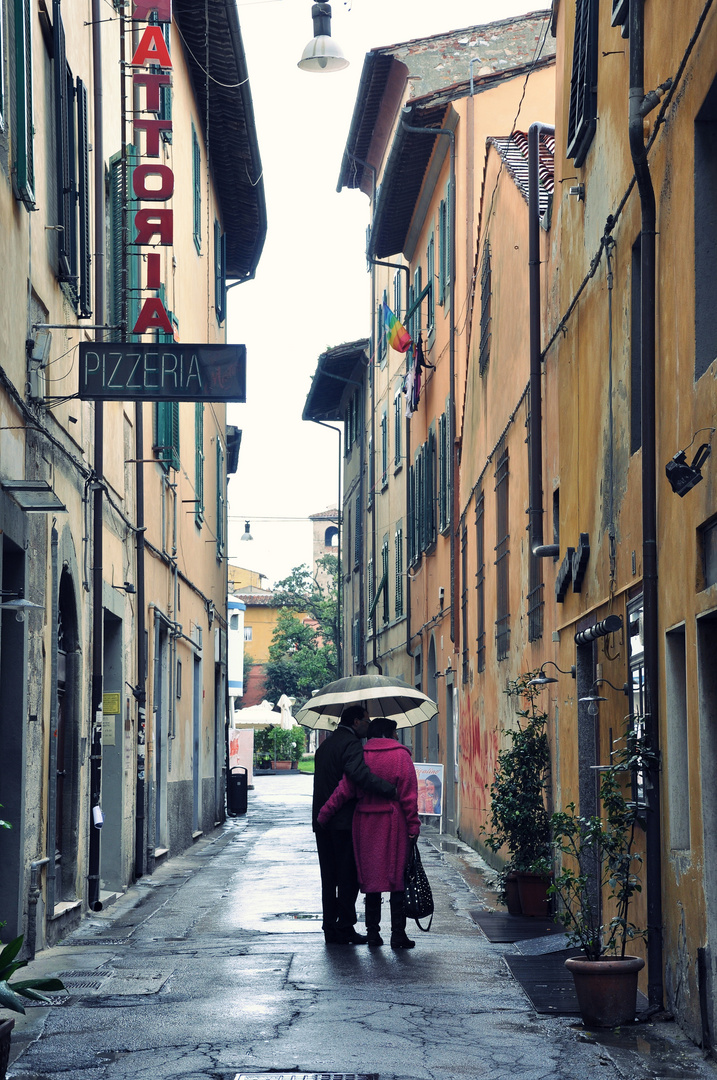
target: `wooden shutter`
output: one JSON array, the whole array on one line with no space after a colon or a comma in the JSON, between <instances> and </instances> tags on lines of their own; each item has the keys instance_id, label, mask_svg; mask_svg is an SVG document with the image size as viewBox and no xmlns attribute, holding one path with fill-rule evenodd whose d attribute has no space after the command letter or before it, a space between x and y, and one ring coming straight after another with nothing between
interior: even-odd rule
<instances>
[{"instance_id":1,"label":"wooden shutter","mask_svg":"<svg viewBox=\"0 0 717 1080\"><path fill-rule=\"evenodd\" d=\"M226 314L226 235L222 234L219 222L215 219L214 226L214 266L215 288L215 307L217 322L221 324L225 320Z\"/></svg>"},{"instance_id":2,"label":"wooden shutter","mask_svg":"<svg viewBox=\"0 0 717 1080\"><path fill-rule=\"evenodd\" d=\"M225 506L226 500L225 491L226 479L224 450L219 438L217 438L217 473L216 477L217 499L216 539L217 549L216 553L218 561L224 554L225 516Z\"/></svg>"},{"instance_id":3,"label":"wooden shutter","mask_svg":"<svg viewBox=\"0 0 717 1080\"><path fill-rule=\"evenodd\" d=\"M481 491L476 497L475 523L476 527L476 550L477 568L476 579L477 601L477 671L482 672L485 668L485 548L484 521L484 496Z\"/></svg>"},{"instance_id":4,"label":"wooden shutter","mask_svg":"<svg viewBox=\"0 0 717 1080\"><path fill-rule=\"evenodd\" d=\"M196 131L192 124L192 172L193 194L193 234L196 250L201 253L201 154Z\"/></svg>"},{"instance_id":5,"label":"wooden shutter","mask_svg":"<svg viewBox=\"0 0 717 1080\"><path fill-rule=\"evenodd\" d=\"M401 524L396 529L394 538L395 544L395 615L398 619L403 613L403 529Z\"/></svg>"},{"instance_id":6,"label":"wooden shutter","mask_svg":"<svg viewBox=\"0 0 717 1080\"><path fill-rule=\"evenodd\" d=\"M32 15L31 0L14 0L15 70L15 152L16 170L15 175L18 193L27 210L35 210L34 181L33 118L32 41Z\"/></svg>"},{"instance_id":7,"label":"wooden shutter","mask_svg":"<svg viewBox=\"0 0 717 1080\"><path fill-rule=\"evenodd\" d=\"M198 400L195 404L195 522L200 528L204 520L204 403Z\"/></svg>"},{"instance_id":8,"label":"wooden shutter","mask_svg":"<svg viewBox=\"0 0 717 1080\"><path fill-rule=\"evenodd\" d=\"M487 239L484 243L481 270L481 306L479 360L479 374L483 375L488 365L490 354L491 330L491 302L492 288L491 265L491 250Z\"/></svg>"}]
</instances>

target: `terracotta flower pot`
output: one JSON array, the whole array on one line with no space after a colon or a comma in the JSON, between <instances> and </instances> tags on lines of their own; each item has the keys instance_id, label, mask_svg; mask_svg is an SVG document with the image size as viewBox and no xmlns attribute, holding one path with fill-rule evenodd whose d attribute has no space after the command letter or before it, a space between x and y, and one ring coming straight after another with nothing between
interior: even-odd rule
<instances>
[{"instance_id":1,"label":"terracotta flower pot","mask_svg":"<svg viewBox=\"0 0 717 1080\"><path fill-rule=\"evenodd\" d=\"M536 917L549 917L549 899L547 891L550 885L550 880L539 874L519 871L517 875L522 915Z\"/></svg>"},{"instance_id":2,"label":"terracotta flower pot","mask_svg":"<svg viewBox=\"0 0 717 1080\"><path fill-rule=\"evenodd\" d=\"M289 760L278 760L274 762L274 769L278 771L287 771L291 770L292 766L292 762Z\"/></svg>"},{"instance_id":3,"label":"terracotta flower pot","mask_svg":"<svg viewBox=\"0 0 717 1080\"><path fill-rule=\"evenodd\" d=\"M595 961L578 958L570 958L565 961L565 966L572 973L582 1020L586 1027L616 1027L634 1020L636 1008L638 972L644 967L644 961L641 957L627 956L623 958L606 957Z\"/></svg>"},{"instance_id":4,"label":"terracotta flower pot","mask_svg":"<svg viewBox=\"0 0 717 1080\"><path fill-rule=\"evenodd\" d=\"M11 1033L15 1022L13 1018L0 1021L0 1080L4 1080L8 1064L11 1041Z\"/></svg>"}]
</instances>

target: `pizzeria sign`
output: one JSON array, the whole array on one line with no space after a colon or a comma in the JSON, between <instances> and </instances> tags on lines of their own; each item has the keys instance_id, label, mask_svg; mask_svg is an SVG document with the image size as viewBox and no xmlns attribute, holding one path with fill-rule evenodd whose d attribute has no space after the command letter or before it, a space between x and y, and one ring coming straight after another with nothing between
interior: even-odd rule
<instances>
[{"instance_id":1,"label":"pizzeria sign","mask_svg":"<svg viewBox=\"0 0 717 1080\"><path fill-rule=\"evenodd\" d=\"M80 347L79 398L83 400L246 402L246 347L238 344L130 343L105 343L81 342Z\"/></svg>"}]
</instances>

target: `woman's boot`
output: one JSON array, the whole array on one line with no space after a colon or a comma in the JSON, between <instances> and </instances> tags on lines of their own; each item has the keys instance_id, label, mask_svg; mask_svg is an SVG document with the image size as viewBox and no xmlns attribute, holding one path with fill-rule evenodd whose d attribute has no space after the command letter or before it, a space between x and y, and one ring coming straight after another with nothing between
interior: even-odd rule
<instances>
[{"instance_id":1,"label":"woman's boot","mask_svg":"<svg viewBox=\"0 0 717 1080\"><path fill-rule=\"evenodd\" d=\"M404 892L391 893L390 899L391 921L391 937L390 944L392 949L409 949L415 947L415 941L408 938L405 931L406 919L404 904Z\"/></svg>"},{"instance_id":2,"label":"woman's boot","mask_svg":"<svg viewBox=\"0 0 717 1080\"><path fill-rule=\"evenodd\" d=\"M369 946L383 946L383 940L380 935L381 897L381 893L367 893L365 896L365 922Z\"/></svg>"}]
</instances>

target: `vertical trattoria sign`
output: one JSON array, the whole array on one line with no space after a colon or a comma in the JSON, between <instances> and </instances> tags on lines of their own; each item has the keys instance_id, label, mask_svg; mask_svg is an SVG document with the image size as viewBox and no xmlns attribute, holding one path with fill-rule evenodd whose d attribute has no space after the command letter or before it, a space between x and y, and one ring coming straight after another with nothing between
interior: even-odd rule
<instances>
[{"instance_id":1,"label":"vertical trattoria sign","mask_svg":"<svg viewBox=\"0 0 717 1080\"><path fill-rule=\"evenodd\" d=\"M161 133L172 130L172 120L142 114L159 114L163 87L171 87L172 59L161 25L146 22L131 62L133 87L138 93L141 113L133 118L134 138L136 146L144 145L144 152L132 172L133 195L143 204L134 214L132 246L172 247L173 243L173 210L166 205L174 193L174 171L160 160ZM162 299L148 295L144 300L132 333L141 334L157 330L173 336L173 328ZM170 23L172 16L172 0L135 0L131 8L135 24L147 21L155 11L159 23ZM154 250L146 254L146 279L142 284L144 290L161 290L161 255Z\"/></svg>"}]
</instances>

